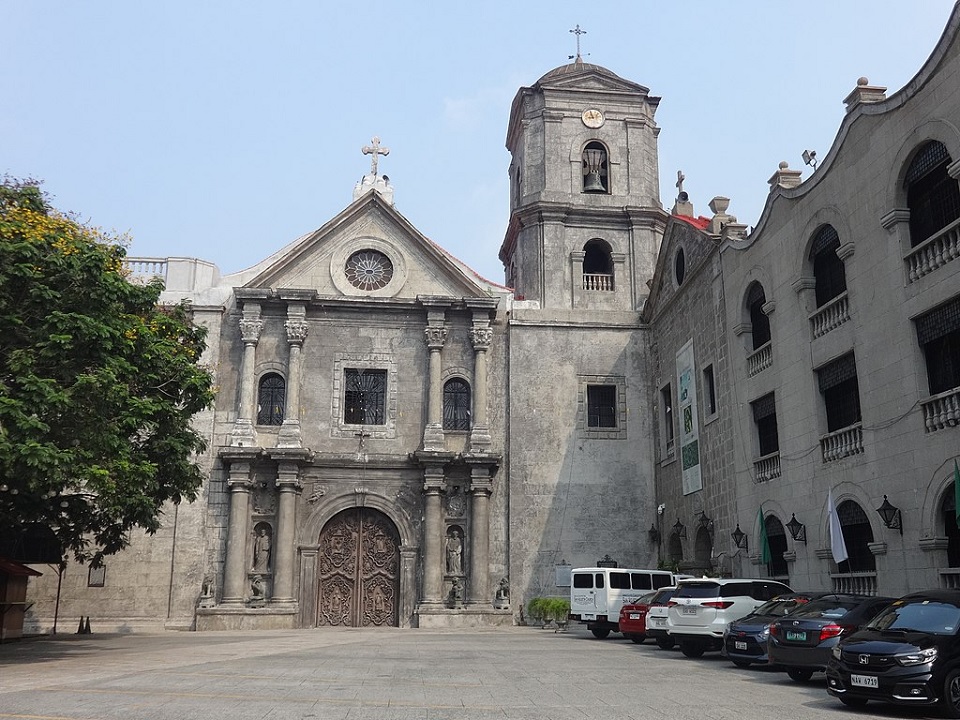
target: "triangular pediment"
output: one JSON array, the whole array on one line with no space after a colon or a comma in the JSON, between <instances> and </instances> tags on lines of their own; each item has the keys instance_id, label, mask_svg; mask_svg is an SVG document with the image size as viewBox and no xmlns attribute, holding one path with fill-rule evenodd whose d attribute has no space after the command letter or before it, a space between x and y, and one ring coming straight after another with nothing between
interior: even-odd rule
<instances>
[{"instance_id":1,"label":"triangular pediment","mask_svg":"<svg viewBox=\"0 0 960 720\"><path fill-rule=\"evenodd\" d=\"M677 255L681 250L684 256L682 260L684 280L691 278L710 257L716 251L717 245L715 238L692 224L673 215L668 221L660 247L653 277L650 282L650 292L644 307L643 314L647 321L653 320L670 302L686 283L677 279Z\"/></svg>"},{"instance_id":2,"label":"triangular pediment","mask_svg":"<svg viewBox=\"0 0 960 720\"><path fill-rule=\"evenodd\" d=\"M320 297L415 299L419 296L468 297L485 297L509 291L482 278L422 234L376 192L372 191L359 198L323 226L303 236L245 273L241 285L246 288L277 288L310 290Z\"/></svg>"},{"instance_id":3,"label":"triangular pediment","mask_svg":"<svg viewBox=\"0 0 960 720\"><path fill-rule=\"evenodd\" d=\"M544 89L601 91L638 93L645 95L649 94L649 88L624 79L608 71L591 69L587 69L579 71L551 76L550 74L541 79L538 84Z\"/></svg>"}]
</instances>

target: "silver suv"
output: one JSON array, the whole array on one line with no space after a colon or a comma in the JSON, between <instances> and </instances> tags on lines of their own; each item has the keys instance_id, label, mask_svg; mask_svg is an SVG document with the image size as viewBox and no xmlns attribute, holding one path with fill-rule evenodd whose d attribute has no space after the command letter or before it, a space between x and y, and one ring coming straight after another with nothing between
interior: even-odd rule
<instances>
[{"instance_id":1,"label":"silver suv","mask_svg":"<svg viewBox=\"0 0 960 720\"><path fill-rule=\"evenodd\" d=\"M677 641L683 654L687 657L700 657L707 650L721 650L723 643L723 634L727 624L745 616L765 602L780 594L791 592L791 588L782 583L767 579L715 578L701 578L681 581L669 604L667 622L669 635Z\"/></svg>"}]
</instances>

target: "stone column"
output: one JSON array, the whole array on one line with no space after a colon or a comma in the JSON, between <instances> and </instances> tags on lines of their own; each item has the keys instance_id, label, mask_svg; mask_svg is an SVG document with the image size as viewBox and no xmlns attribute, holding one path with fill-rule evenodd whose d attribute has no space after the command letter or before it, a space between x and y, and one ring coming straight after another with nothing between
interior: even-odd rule
<instances>
[{"instance_id":1,"label":"stone column","mask_svg":"<svg viewBox=\"0 0 960 720\"><path fill-rule=\"evenodd\" d=\"M288 306L288 319L285 323L289 352L284 415L284 420L278 435L278 448L302 448L302 441L299 412L300 408L300 397L302 354L302 347L308 333L308 327L305 319L306 311L305 304L293 303Z\"/></svg>"},{"instance_id":2,"label":"stone column","mask_svg":"<svg viewBox=\"0 0 960 720\"><path fill-rule=\"evenodd\" d=\"M443 311L428 311L428 325L425 329L425 337L429 350L428 416L423 438L423 449L430 451L444 451L444 437L442 423L442 361L441 352L447 336L447 331L443 324L444 315Z\"/></svg>"},{"instance_id":3,"label":"stone column","mask_svg":"<svg viewBox=\"0 0 960 720\"><path fill-rule=\"evenodd\" d=\"M443 467L426 467L424 473L423 571L423 603L430 605L440 605L442 601L442 556L441 539L444 535L441 506L441 495L444 484Z\"/></svg>"},{"instance_id":4,"label":"stone column","mask_svg":"<svg viewBox=\"0 0 960 720\"><path fill-rule=\"evenodd\" d=\"M263 324L260 318L260 303L245 303L240 321L240 327L244 348L240 371L240 403L231 438L231 446L246 447L256 446L257 438L254 428L255 398L256 392L255 379L256 349Z\"/></svg>"},{"instance_id":5,"label":"stone column","mask_svg":"<svg viewBox=\"0 0 960 720\"><path fill-rule=\"evenodd\" d=\"M273 602L279 604L290 604L296 602L293 595L296 534L296 499L302 488L299 476L299 463L290 461L279 461L277 484L279 495L277 518L277 531L274 539Z\"/></svg>"},{"instance_id":6,"label":"stone column","mask_svg":"<svg viewBox=\"0 0 960 720\"><path fill-rule=\"evenodd\" d=\"M251 464L250 460L231 460L229 468L229 475L227 483L230 491L228 530L223 586L222 605L242 605L248 594L247 570L252 560L248 556L249 515L250 493L252 485L250 478Z\"/></svg>"},{"instance_id":7,"label":"stone column","mask_svg":"<svg viewBox=\"0 0 960 720\"><path fill-rule=\"evenodd\" d=\"M470 336L474 349L475 364L473 390L473 421L470 438L470 452L485 452L491 446L491 439L487 417L488 394L487 373L487 352L490 346L492 337L492 331L486 318L480 319L475 317L473 327L470 332Z\"/></svg>"},{"instance_id":8,"label":"stone column","mask_svg":"<svg viewBox=\"0 0 960 720\"><path fill-rule=\"evenodd\" d=\"M489 500L492 493L492 482L489 468L485 466L476 466L471 468L472 481L471 486L472 501L471 512L471 539L470 572L467 601L472 605L489 605L493 602L489 594L488 582L489 568Z\"/></svg>"}]
</instances>

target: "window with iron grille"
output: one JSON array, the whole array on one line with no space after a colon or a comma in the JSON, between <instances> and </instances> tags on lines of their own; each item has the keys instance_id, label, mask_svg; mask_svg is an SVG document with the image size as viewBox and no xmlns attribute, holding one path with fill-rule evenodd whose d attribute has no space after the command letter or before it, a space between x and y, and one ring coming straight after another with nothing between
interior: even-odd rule
<instances>
[{"instance_id":1,"label":"window with iron grille","mask_svg":"<svg viewBox=\"0 0 960 720\"><path fill-rule=\"evenodd\" d=\"M387 374L385 370L369 369L362 370L352 369L344 369L344 423L367 425L385 425L385 400L387 381Z\"/></svg>"},{"instance_id":2,"label":"window with iron grille","mask_svg":"<svg viewBox=\"0 0 960 720\"><path fill-rule=\"evenodd\" d=\"M823 397L827 420L828 433L850 426L861 421L861 412L856 365L853 353L849 353L817 369L819 389Z\"/></svg>"},{"instance_id":3,"label":"window with iron grille","mask_svg":"<svg viewBox=\"0 0 960 720\"><path fill-rule=\"evenodd\" d=\"M848 556L848 560L839 564L838 568L841 573L854 572L868 572L876 570L875 558L868 545L873 542L872 528L864 511L860 505L852 500L845 500L838 506L837 511Z\"/></svg>"},{"instance_id":4,"label":"window with iron grille","mask_svg":"<svg viewBox=\"0 0 960 720\"><path fill-rule=\"evenodd\" d=\"M771 560L767 565L768 575L772 577L783 577L789 574L788 564L784 557L787 547L786 535L784 527L780 520L774 515L768 515L764 522L770 553Z\"/></svg>"},{"instance_id":5,"label":"window with iron grille","mask_svg":"<svg viewBox=\"0 0 960 720\"><path fill-rule=\"evenodd\" d=\"M284 417L285 393L285 381L278 373L267 373L261 379L259 384L257 421L257 425L282 425Z\"/></svg>"},{"instance_id":6,"label":"window with iron grille","mask_svg":"<svg viewBox=\"0 0 960 720\"><path fill-rule=\"evenodd\" d=\"M956 179L950 177L946 169L952 161L945 146L938 141L931 141L922 147L915 157L905 177L905 185L907 192L907 203L910 210L910 224L911 246L915 247L939 232L943 228L960 218L960 188Z\"/></svg>"},{"instance_id":7,"label":"window with iron grille","mask_svg":"<svg viewBox=\"0 0 960 720\"><path fill-rule=\"evenodd\" d=\"M757 432L760 457L779 451L778 431L774 393L770 393L751 403Z\"/></svg>"},{"instance_id":8,"label":"window with iron grille","mask_svg":"<svg viewBox=\"0 0 960 720\"><path fill-rule=\"evenodd\" d=\"M588 428L617 428L617 387L613 385L587 385L587 412Z\"/></svg>"},{"instance_id":9,"label":"window with iron grille","mask_svg":"<svg viewBox=\"0 0 960 720\"><path fill-rule=\"evenodd\" d=\"M924 352L927 370L929 393L934 395L960 386L960 296L920 317L916 322L918 341Z\"/></svg>"},{"instance_id":10,"label":"window with iron grille","mask_svg":"<svg viewBox=\"0 0 960 720\"><path fill-rule=\"evenodd\" d=\"M712 363L704 368L703 372L705 401L707 408L707 415L714 415L717 411L716 391L714 369Z\"/></svg>"},{"instance_id":11,"label":"window with iron grille","mask_svg":"<svg viewBox=\"0 0 960 720\"><path fill-rule=\"evenodd\" d=\"M763 312L763 306L766 302L765 294L762 286L758 283L753 283L748 291L747 302L750 315L753 343L753 349L756 350L770 341L771 335L769 317Z\"/></svg>"},{"instance_id":12,"label":"window with iron grille","mask_svg":"<svg viewBox=\"0 0 960 720\"><path fill-rule=\"evenodd\" d=\"M465 431L470 429L471 415L471 390L469 385L464 379L454 378L445 382L443 390L443 430Z\"/></svg>"},{"instance_id":13,"label":"window with iron grille","mask_svg":"<svg viewBox=\"0 0 960 720\"><path fill-rule=\"evenodd\" d=\"M846 291L845 267L837 252L840 246L839 236L834 228L829 225L824 225L818 232L811 249L810 259L813 265L813 271L815 279L815 292L817 308L821 307L841 294Z\"/></svg>"}]
</instances>

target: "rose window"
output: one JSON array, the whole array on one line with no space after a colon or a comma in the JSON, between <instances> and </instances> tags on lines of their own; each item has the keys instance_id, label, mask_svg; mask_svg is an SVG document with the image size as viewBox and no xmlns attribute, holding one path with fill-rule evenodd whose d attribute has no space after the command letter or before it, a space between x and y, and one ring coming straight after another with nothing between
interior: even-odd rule
<instances>
[{"instance_id":1,"label":"rose window","mask_svg":"<svg viewBox=\"0 0 960 720\"><path fill-rule=\"evenodd\" d=\"M369 249L356 252L350 256L346 263L345 272L347 278L352 285L358 289L370 291L381 289L389 283L393 276L393 265L387 256L378 251Z\"/></svg>"}]
</instances>

